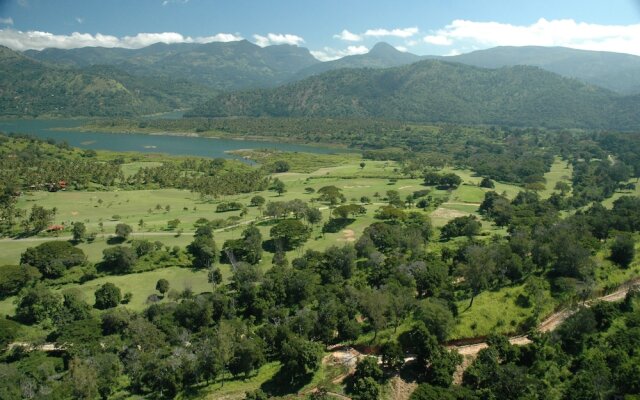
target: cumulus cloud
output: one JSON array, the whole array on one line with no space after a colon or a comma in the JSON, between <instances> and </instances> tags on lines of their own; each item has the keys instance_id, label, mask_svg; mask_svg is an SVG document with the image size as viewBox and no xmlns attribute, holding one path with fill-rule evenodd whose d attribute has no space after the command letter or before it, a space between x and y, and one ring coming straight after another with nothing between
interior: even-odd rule
<instances>
[{"instance_id":1,"label":"cumulus cloud","mask_svg":"<svg viewBox=\"0 0 640 400\"><path fill-rule=\"evenodd\" d=\"M12 18L10 17L6 17L8 18L0 18L0 24L11 25L13 25L14 22Z\"/></svg>"},{"instance_id":2,"label":"cumulus cloud","mask_svg":"<svg viewBox=\"0 0 640 400\"><path fill-rule=\"evenodd\" d=\"M67 49L83 47L108 47L139 48L148 46L155 43L195 43L226 42L242 40L243 38L237 34L223 33L205 37L190 37L174 32L152 33L140 33L134 36L115 37L111 35L82 33L76 32L69 35L58 35L47 32L35 31L29 31L25 32L11 29L0 30L0 44L16 50L22 51L30 49L41 50L45 48L56 48Z\"/></svg>"},{"instance_id":3,"label":"cumulus cloud","mask_svg":"<svg viewBox=\"0 0 640 400\"><path fill-rule=\"evenodd\" d=\"M345 41L357 42L362 40L362 36L351 32L345 29L339 34L337 34L333 36L335 39L339 39Z\"/></svg>"},{"instance_id":4,"label":"cumulus cloud","mask_svg":"<svg viewBox=\"0 0 640 400\"><path fill-rule=\"evenodd\" d=\"M561 46L587 50L620 52L640 55L640 24L626 25L605 25L577 22L573 19L547 20L542 18L530 25L515 25L496 22L478 22L466 20L456 20L442 29L438 30L423 38L424 42L440 46L461 45L481 47L538 45L539 46Z\"/></svg>"},{"instance_id":5,"label":"cumulus cloud","mask_svg":"<svg viewBox=\"0 0 640 400\"><path fill-rule=\"evenodd\" d=\"M364 34L365 36L376 37L386 37L386 36L402 38L408 38L416 35L420 30L416 27L408 27L410 28L394 29L390 30L384 29L371 29L367 30Z\"/></svg>"},{"instance_id":6,"label":"cumulus cloud","mask_svg":"<svg viewBox=\"0 0 640 400\"><path fill-rule=\"evenodd\" d=\"M345 56L352 55L365 54L370 50L366 47L361 45L359 46L349 46L345 49L341 50L337 50L329 47L325 47L321 50L311 51L310 52L315 58L321 61L330 61L335 60L341 58Z\"/></svg>"},{"instance_id":7,"label":"cumulus cloud","mask_svg":"<svg viewBox=\"0 0 640 400\"><path fill-rule=\"evenodd\" d=\"M292 45L298 45L304 43L304 39L299 36L291 34L279 34L269 33L265 36L254 34L253 36L257 45L263 47L271 45L287 44Z\"/></svg>"}]
</instances>

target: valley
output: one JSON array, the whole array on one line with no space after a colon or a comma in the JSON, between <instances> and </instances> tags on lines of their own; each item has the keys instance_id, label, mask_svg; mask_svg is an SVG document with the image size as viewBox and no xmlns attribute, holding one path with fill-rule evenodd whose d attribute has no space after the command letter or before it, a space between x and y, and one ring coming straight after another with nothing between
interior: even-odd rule
<instances>
[{"instance_id":1,"label":"valley","mask_svg":"<svg viewBox=\"0 0 640 400\"><path fill-rule=\"evenodd\" d=\"M274 32L201 34L145 33L122 35L22 31L22 19L5 18L0 6L0 56L0 399L66 400L221 399L486 400L490 399L633 400L640 395L640 185L640 55L601 51L537 44L513 46L511 41L457 47L465 27L482 23L458 19L438 30L419 28L340 30L331 40L346 43L343 49L319 45L316 38ZM119 17L123 26L138 7L150 13L144 24L183 23L184 9L206 6L187 1L163 1L163 19L141 2ZM213 20L238 5L222 3L202 14ZM265 19L269 11L256 4L241 11ZM44 4L18 2L7 7L41 10ZM439 48L437 55L417 55L413 48ZM570 21L562 20L563 32L571 33ZM495 22L489 27L519 33ZM191 28L211 26L209 19Z\"/></svg>"}]
</instances>

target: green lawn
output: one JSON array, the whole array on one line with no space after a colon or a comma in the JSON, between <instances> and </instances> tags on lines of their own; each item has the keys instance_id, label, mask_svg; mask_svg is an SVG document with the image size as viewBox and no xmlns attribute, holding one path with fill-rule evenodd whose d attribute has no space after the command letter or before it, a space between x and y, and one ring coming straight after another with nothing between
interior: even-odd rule
<instances>
[{"instance_id":1,"label":"green lawn","mask_svg":"<svg viewBox=\"0 0 640 400\"><path fill-rule=\"evenodd\" d=\"M486 335L492 332L503 333L512 333L516 331L519 324L532 314L534 307L524 308L516 304L516 300L523 291L523 286L502 288L498 291L484 291L476 297L471 308L469 306L470 300L466 299L456 302L459 310L458 322L455 326L450 338L455 339ZM543 314L551 313L555 306L555 302L549 293L547 293L547 302Z\"/></svg>"}]
</instances>

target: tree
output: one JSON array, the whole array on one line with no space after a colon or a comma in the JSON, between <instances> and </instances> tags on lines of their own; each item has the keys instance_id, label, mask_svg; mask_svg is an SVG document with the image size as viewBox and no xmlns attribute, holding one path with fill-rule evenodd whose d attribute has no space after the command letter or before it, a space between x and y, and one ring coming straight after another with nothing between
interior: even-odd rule
<instances>
[{"instance_id":1,"label":"tree","mask_svg":"<svg viewBox=\"0 0 640 400\"><path fill-rule=\"evenodd\" d=\"M216 286L222 282L222 274L220 268L211 268L208 273L208 282L213 285L214 290Z\"/></svg>"},{"instance_id":2,"label":"tree","mask_svg":"<svg viewBox=\"0 0 640 400\"><path fill-rule=\"evenodd\" d=\"M382 345L381 350L382 363L385 367L394 371L399 371L404 364L404 354L400 345L397 341L388 341Z\"/></svg>"},{"instance_id":3,"label":"tree","mask_svg":"<svg viewBox=\"0 0 640 400\"><path fill-rule=\"evenodd\" d=\"M571 191L571 186L567 183L563 181L559 181L554 185L554 190L556 190L560 192L561 196L564 196Z\"/></svg>"},{"instance_id":4,"label":"tree","mask_svg":"<svg viewBox=\"0 0 640 400\"><path fill-rule=\"evenodd\" d=\"M281 173L286 172L290 170L290 166L289 163L283 160L279 160L273 163L273 172L277 173Z\"/></svg>"},{"instance_id":5,"label":"tree","mask_svg":"<svg viewBox=\"0 0 640 400\"><path fill-rule=\"evenodd\" d=\"M480 187L485 188L493 189L495 186L494 182L489 178L488 177L484 177L481 181L480 183Z\"/></svg>"},{"instance_id":6,"label":"tree","mask_svg":"<svg viewBox=\"0 0 640 400\"><path fill-rule=\"evenodd\" d=\"M310 236L310 232L308 228L298 220L284 220L279 222L271 228L270 233L271 238L276 241L279 241L285 249L294 249L298 247L308 240Z\"/></svg>"},{"instance_id":7,"label":"tree","mask_svg":"<svg viewBox=\"0 0 640 400\"><path fill-rule=\"evenodd\" d=\"M162 278L157 281L156 286L156 290L161 293L160 294L164 296L165 293L168 292L170 285L169 281L165 279Z\"/></svg>"},{"instance_id":8,"label":"tree","mask_svg":"<svg viewBox=\"0 0 640 400\"><path fill-rule=\"evenodd\" d=\"M251 197L250 204L251 206L260 207L262 207L265 203L266 202L265 198L259 195L258 195Z\"/></svg>"},{"instance_id":9,"label":"tree","mask_svg":"<svg viewBox=\"0 0 640 400\"><path fill-rule=\"evenodd\" d=\"M46 209L43 207L37 205L33 205L30 212L29 217L25 220L23 224L26 231L31 233L36 234L47 228L51 224L56 213L56 209Z\"/></svg>"},{"instance_id":10,"label":"tree","mask_svg":"<svg viewBox=\"0 0 640 400\"><path fill-rule=\"evenodd\" d=\"M297 379L313 373L318 370L321 364L323 349L321 344L304 339L297 336L290 336L282 345L282 350L280 354L280 360L287 375L292 382Z\"/></svg>"},{"instance_id":11,"label":"tree","mask_svg":"<svg viewBox=\"0 0 640 400\"><path fill-rule=\"evenodd\" d=\"M167 223L167 227L169 230L173 230L177 228L181 222L180 219L175 218L177 219L169 220Z\"/></svg>"},{"instance_id":12,"label":"tree","mask_svg":"<svg viewBox=\"0 0 640 400\"><path fill-rule=\"evenodd\" d=\"M366 163L364 162L360 162L359 167L360 165L361 170L362 168L363 170L366 165Z\"/></svg>"},{"instance_id":13,"label":"tree","mask_svg":"<svg viewBox=\"0 0 640 400\"><path fill-rule=\"evenodd\" d=\"M102 310L115 307L120 303L121 299L121 292L119 288L112 283L108 282L95 291L95 302L94 307Z\"/></svg>"},{"instance_id":14,"label":"tree","mask_svg":"<svg viewBox=\"0 0 640 400\"><path fill-rule=\"evenodd\" d=\"M387 200L389 205L399 208L403 208L405 204L404 203L401 198L399 192L396 190L390 190L386 192Z\"/></svg>"},{"instance_id":15,"label":"tree","mask_svg":"<svg viewBox=\"0 0 640 400\"><path fill-rule=\"evenodd\" d=\"M325 186L319 189L318 189L317 193L321 195L317 198L321 201L328 202L332 205L334 205L342 201L346 200L345 196L342 194L342 190L335 186L331 185L332 186Z\"/></svg>"},{"instance_id":16,"label":"tree","mask_svg":"<svg viewBox=\"0 0 640 400\"><path fill-rule=\"evenodd\" d=\"M103 250L103 265L108 269L116 273L126 273L131 272L137 260L137 256L135 252L131 247L119 246L114 247Z\"/></svg>"},{"instance_id":17,"label":"tree","mask_svg":"<svg viewBox=\"0 0 640 400\"><path fill-rule=\"evenodd\" d=\"M21 289L38 281L42 276L42 275L37 268L27 265L18 266L10 265L3 266L0 266L0 299L17 294Z\"/></svg>"},{"instance_id":18,"label":"tree","mask_svg":"<svg viewBox=\"0 0 640 400\"><path fill-rule=\"evenodd\" d=\"M322 220L322 212L317 208L310 207L306 209L305 214L305 218L310 225L313 226L316 224L320 223Z\"/></svg>"},{"instance_id":19,"label":"tree","mask_svg":"<svg viewBox=\"0 0 640 400\"><path fill-rule=\"evenodd\" d=\"M352 390L353 394L352 398L355 400L378 400L380 396L381 392L379 384L372 378L369 377L357 380L356 380L353 386Z\"/></svg>"},{"instance_id":20,"label":"tree","mask_svg":"<svg viewBox=\"0 0 640 400\"><path fill-rule=\"evenodd\" d=\"M436 298L423 300L415 312L415 319L423 322L430 332L435 335L439 342L444 342L455 325L455 320L449 308L445 302Z\"/></svg>"},{"instance_id":21,"label":"tree","mask_svg":"<svg viewBox=\"0 0 640 400\"><path fill-rule=\"evenodd\" d=\"M252 338L244 338L237 343L234 351L234 355L229 365L229 369L232 374L236 375L243 373L246 378L255 370L262 366L266 360L265 359L263 347L265 346L260 339Z\"/></svg>"},{"instance_id":22,"label":"tree","mask_svg":"<svg viewBox=\"0 0 640 400\"><path fill-rule=\"evenodd\" d=\"M133 232L133 230L131 226L123 223L120 223L116 225L115 232L116 236L124 240L128 239L129 235Z\"/></svg>"},{"instance_id":23,"label":"tree","mask_svg":"<svg viewBox=\"0 0 640 400\"><path fill-rule=\"evenodd\" d=\"M364 357L357 363L355 372L352 379L356 380L363 379L368 377L373 379L375 381L381 380L383 376L383 372L378 365L378 361L377 357Z\"/></svg>"},{"instance_id":24,"label":"tree","mask_svg":"<svg viewBox=\"0 0 640 400\"><path fill-rule=\"evenodd\" d=\"M463 236L471 237L479 234L482 226L475 215L468 215L470 216L457 217L447 222L441 229L441 237L446 240L454 237Z\"/></svg>"},{"instance_id":25,"label":"tree","mask_svg":"<svg viewBox=\"0 0 640 400\"><path fill-rule=\"evenodd\" d=\"M58 312L62 306L62 300L60 295L52 292L47 288L37 284L35 287L22 290L18 296L16 310L16 317L18 320L28 324L39 323L48 318L53 318Z\"/></svg>"},{"instance_id":26,"label":"tree","mask_svg":"<svg viewBox=\"0 0 640 400\"><path fill-rule=\"evenodd\" d=\"M78 399L93 399L97 397L98 393L98 378L96 370L94 369L92 365L78 358L73 358L69 363L69 374L66 376L71 385L73 393L73 398Z\"/></svg>"},{"instance_id":27,"label":"tree","mask_svg":"<svg viewBox=\"0 0 640 400\"><path fill-rule=\"evenodd\" d=\"M611 252L610 257L611 260L624 268L626 268L630 265L634 258L635 254L635 242L633 236L629 234L620 234L615 237L613 242L610 247Z\"/></svg>"},{"instance_id":28,"label":"tree","mask_svg":"<svg viewBox=\"0 0 640 400\"><path fill-rule=\"evenodd\" d=\"M286 187L284 183L280 179L276 178L273 182L270 188L272 190L276 192L280 196L284 193L286 192Z\"/></svg>"},{"instance_id":29,"label":"tree","mask_svg":"<svg viewBox=\"0 0 640 400\"><path fill-rule=\"evenodd\" d=\"M82 241L84 238L86 234L86 227L84 223L80 222L74 222L72 226L72 233L73 241L78 242Z\"/></svg>"},{"instance_id":30,"label":"tree","mask_svg":"<svg viewBox=\"0 0 640 400\"><path fill-rule=\"evenodd\" d=\"M465 279L465 283L471 291L471 298L469 308L471 307L476 296L483 290L491 286L496 267L495 259L489 253L486 248L474 245L468 247L465 252L465 262L462 266L462 272Z\"/></svg>"},{"instance_id":31,"label":"tree","mask_svg":"<svg viewBox=\"0 0 640 400\"><path fill-rule=\"evenodd\" d=\"M86 256L82 250L73 246L71 243L64 241L53 241L43 243L33 248L28 248L21 256L20 265L29 265L37 268L45 278L57 278L62 276L68 268L79 265L85 262Z\"/></svg>"},{"instance_id":32,"label":"tree","mask_svg":"<svg viewBox=\"0 0 640 400\"><path fill-rule=\"evenodd\" d=\"M193 258L192 263L195 268L210 268L217 261L217 251L216 244L213 238L213 233L211 227L207 226L204 226L197 229L194 239L187 247L187 251L191 254Z\"/></svg>"}]
</instances>

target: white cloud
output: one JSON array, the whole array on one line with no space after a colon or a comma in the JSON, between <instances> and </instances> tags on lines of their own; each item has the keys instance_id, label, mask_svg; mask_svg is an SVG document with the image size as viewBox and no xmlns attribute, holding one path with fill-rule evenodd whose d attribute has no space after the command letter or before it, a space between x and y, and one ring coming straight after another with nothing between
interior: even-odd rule
<instances>
[{"instance_id":1,"label":"white cloud","mask_svg":"<svg viewBox=\"0 0 640 400\"><path fill-rule=\"evenodd\" d=\"M577 22L573 19L549 20L542 18L530 25L514 25L496 22L478 22L466 20L455 20L450 24L434 32L423 39L427 43L444 46L456 44L485 47L502 46L523 46L527 45L550 46L561 46L589 50L620 52L640 55L640 24L628 25L605 25Z\"/></svg>"},{"instance_id":2,"label":"white cloud","mask_svg":"<svg viewBox=\"0 0 640 400\"><path fill-rule=\"evenodd\" d=\"M0 30L0 45L4 45L15 50L23 51L29 49L41 50L45 48L56 48L67 49L91 46L96 47L107 47L140 48L156 43L196 43L225 42L242 40L243 38L237 34L223 33L205 37L192 37L173 32L153 33L140 33L134 36L117 37L111 35L82 33L76 32L69 35L56 35L48 32L30 31L25 32L9 29Z\"/></svg>"},{"instance_id":3,"label":"white cloud","mask_svg":"<svg viewBox=\"0 0 640 400\"><path fill-rule=\"evenodd\" d=\"M84 23L84 18L80 17L76 17L75 19L77 23L82 24Z\"/></svg>"},{"instance_id":4,"label":"white cloud","mask_svg":"<svg viewBox=\"0 0 640 400\"><path fill-rule=\"evenodd\" d=\"M0 24L11 25L13 25L14 22L12 18L10 17L6 17L8 18L0 18Z\"/></svg>"},{"instance_id":5,"label":"white cloud","mask_svg":"<svg viewBox=\"0 0 640 400\"><path fill-rule=\"evenodd\" d=\"M345 29L339 34L337 34L333 36L334 38L339 39L345 41L357 42L362 40L362 36L351 32Z\"/></svg>"},{"instance_id":6,"label":"white cloud","mask_svg":"<svg viewBox=\"0 0 640 400\"><path fill-rule=\"evenodd\" d=\"M24 8L29 7L29 3L28 0L18 0L17 2L19 6L24 7Z\"/></svg>"},{"instance_id":7,"label":"white cloud","mask_svg":"<svg viewBox=\"0 0 640 400\"><path fill-rule=\"evenodd\" d=\"M404 46L395 46L395 48L399 51L404 52L408 52L408 48Z\"/></svg>"},{"instance_id":8,"label":"white cloud","mask_svg":"<svg viewBox=\"0 0 640 400\"><path fill-rule=\"evenodd\" d=\"M365 36L378 37L393 36L391 37L407 38L411 37L417 34L420 30L416 27L409 27L411 28L394 29L390 30L384 29L371 29L367 30L364 34Z\"/></svg>"},{"instance_id":9,"label":"white cloud","mask_svg":"<svg viewBox=\"0 0 640 400\"><path fill-rule=\"evenodd\" d=\"M330 61L334 60L350 55L354 55L365 54L370 50L366 47L361 45L359 46L349 46L345 49L341 50L337 50L329 47L325 47L321 50L313 51L309 52L317 59L321 61Z\"/></svg>"},{"instance_id":10,"label":"white cloud","mask_svg":"<svg viewBox=\"0 0 640 400\"><path fill-rule=\"evenodd\" d=\"M268 33L267 36L264 36L256 34L253 35L257 45L263 47L271 45L287 44L292 45L298 45L304 43L304 39L299 36L291 34L280 34Z\"/></svg>"},{"instance_id":11,"label":"white cloud","mask_svg":"<svg viewBox=\"0 0 640 400\"><path fill-rule=\"evenodd\" d=\"M189 2L189 0L164 0L162 3L163 6L166 6L170 4L185 4Z\"/></svg>"},{"instance_id":12,"label":"white cloud","mask_svg":"<svg viewBox=\"0 0 640 400\"><path fill-rule=\"evenodd\" d=\"M243 40L243 37L237 34L225 33L219 33L213 36L199 37L193 38L193 42L198 43L223 42L230 42Z\"/></svg>"},{"instance_id":13,"label":"white cloud","mask_svg":"<svg viewBox=\"0 0 640 400\"><path fill-rule=\"evenodd\" d=\"M451 39L444 35L429 35L424 37L424 41L427 43L437 45L447 46L452 44L453 42Z\"/></svg>"}]
</instances>

